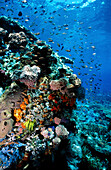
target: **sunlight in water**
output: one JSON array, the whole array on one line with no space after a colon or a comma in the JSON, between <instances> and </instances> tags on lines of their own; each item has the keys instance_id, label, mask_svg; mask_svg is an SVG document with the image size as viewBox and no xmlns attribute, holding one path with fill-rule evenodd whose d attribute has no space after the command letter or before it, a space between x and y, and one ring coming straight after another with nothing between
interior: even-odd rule
<instances>
[{"instance_id":1,"label":"sunlight in water","mask_svg":"<svg viewBox=\"0 0 111 170\"><path fill-rule=\"evenodd\" d=\"M84 7L90 4L91 3L97 1L95 0L72 0L74 1L70 0L52 0L53 4L54 3L59 3L57 2L61 3L72 4L78 4L83 3L83 7ZM47 2L50 2L51 0L47 0Z\"/></svg>"},{"instance_id":2,"label":"sunlight in water","mask_svg":"<svg viewBox=\"0 0 111 170\"><path fill-rule=\"evenodd\" d=\"M86 7L91 3L97 1L95 0L89 0L84 3L83 4L81 7L82 8Z\"/></svg>"}]
</instances>

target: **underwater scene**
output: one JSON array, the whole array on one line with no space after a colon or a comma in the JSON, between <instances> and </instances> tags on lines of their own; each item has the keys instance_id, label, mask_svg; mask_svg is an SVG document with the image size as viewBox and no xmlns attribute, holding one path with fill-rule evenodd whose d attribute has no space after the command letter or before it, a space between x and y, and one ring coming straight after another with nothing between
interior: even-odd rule
<instances>
[{"instance_id":1,"label":"underwater scene","mask_svg":"<svg viewBox=\"0 0 111 170\"><path fill-rule=\"evenodd\" d=\"M0 170L4 169L11 170L29 170L31 169L40 170L111 170L111 1L109 0L0 0Z\"/></svg>"}]
</instances>

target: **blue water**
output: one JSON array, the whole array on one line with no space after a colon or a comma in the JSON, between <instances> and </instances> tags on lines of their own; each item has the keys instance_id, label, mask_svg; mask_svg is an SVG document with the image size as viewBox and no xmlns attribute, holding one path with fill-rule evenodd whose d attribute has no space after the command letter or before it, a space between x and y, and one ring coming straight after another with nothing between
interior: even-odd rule
<instances>
[{"instance_id":1,"label":"blue water","mask_svg":"<svg viewBox=\"0 0 111 170\"><path fill-rule=\"evenodd\" d=\"M63 55L67 57L71 58L75 61L74 64L74 73L79 74L79 76L82 80L83 84L88 92L88 94L93 92L97 94L104 93L110 95L111 91L111 71L110 67L111 63L111 52L110 48L111 42L111 23L110 25L111 17L111 11L110 13L111 5L111 0L78 0L73 1L69 0L47 0L41 1L43 0L33 1L29 0L25 1L15 0L4 0L6 1L0 0L0 15L4 15L12 18L16 21L27 27L29 29L34 33L41 33L37 37L40 39L44 40L51 45L54 51L57 51L58 54L62 56ZM52 42L47 41L50 37L54 41ZM81 62L81 58L85 62L83 63ZM68 49L70 52L65 51Z\"/></svg>"}]
</instances>

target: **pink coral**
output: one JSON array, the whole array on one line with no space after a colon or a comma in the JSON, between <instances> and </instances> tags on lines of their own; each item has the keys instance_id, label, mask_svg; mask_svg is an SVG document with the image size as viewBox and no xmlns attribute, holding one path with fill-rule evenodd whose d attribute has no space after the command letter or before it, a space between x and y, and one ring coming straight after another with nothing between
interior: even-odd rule
<instances>
[{"instance_id":1,"label":"pink coral","mask_svg":"<svg viewBox=\"0 0 111 170\"><path fill-rule=\"evenodd\" d=\"M68 82L67 81L65 78L61 78L58 80L52 80L50 83L50 88L53 90L60 90L62 92L60 93L65 93L63 89L61 88L65 88Z\"/></svg>"},{"instance_id":2,"label":"pink coral","mask_svg":"<svg viewBox=\"0 0 111 170\"><path fill-rule=\"evenodd\" d=\"M55 117L54 120L55 124L59 125L61 121L61 119L57 117Z\"/></svg>"},{"instance_id":3,"label":"pink coral","mask_svg":"<svg viewBox=\"0 0 111 170\"><path fill-rule=\"evenodd\" d=\"M45 136L44 137L44 138L48 138L48 130L43 130L41 133L41 135Z\"/></svg>"},{"instance_id":4,"label":"pink coral","mask_svg":"<svg viewBox=\"0 0 111 170\"><path fill-rule=\"evenodd\" d=\"M52 90L56 90L60 89L60 84L58 80L52 80L50 83L50 87Z\"/></svg>"},{"instance_id":5,"label":"pink coral","mask_svg":"<svg viewBox=\"0 0 111 170\"><path fill-rule=\"evenodd\" d=\"M58 137L60 137L67 138L69 133L65 127L63 126L65 125L58 125L55 129L55 131Z\"/></svg>"},{"instance_id":6,"label":"pink coral","mask_svg":"<svg viewBox=\"0 0 111 170\"><path fill-rule=\"evenodd\" d=\"M42 128L41 131L41 135L45 136L43 137L47 139L47 138L51 138L50 139L54 137L54 133L52 129L53 128L47 128L49 129Z\"/></svg>"},{"instance_id":7,"label":"pink coral","mask_svg":"<svg viewBox=\"0 0 111 170\"><path fill-rule=\"evenodd\" d=\"M58 80L52 80L50 83L50 88L53 90L59 90L62 94L66 94L65 93L70 97L74 97L75 95L74 90L75 88L80 86L81 85L81 81L79 78L78 79L76 74L71 74L69 78L64 78L66 77L61 78Z\"/></svg>"}]
</instances>

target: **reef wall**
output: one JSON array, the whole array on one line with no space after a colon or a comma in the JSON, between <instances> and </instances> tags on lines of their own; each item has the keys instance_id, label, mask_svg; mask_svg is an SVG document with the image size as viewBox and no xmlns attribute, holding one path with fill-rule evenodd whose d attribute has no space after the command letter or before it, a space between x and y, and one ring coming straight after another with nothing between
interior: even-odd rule
<instances>
[{"instance_id":1,"label":"reef wall","mask_svg":"<svg viewBox=\"0 0 111 170\"><path fill-rule=\"evenodd\" d=\"M0 117L1 121L0 125L1 129L0 130L1 146L8 146L12 144L20 142L24 147L24 155L26 154L30 155L28 159L33 159L37 157L44 152L44 155L51 155L58 147L63 140L66 140L70 132L69 132L68 128L70 121L71 114L73 109L76 109L76 98L84 98L85 93L84 89L81 85L81 81L65 63L74 63L71 60L64 57L61 57L51 49L52 48L43 41L38 40L25 28L17 23L5 17L1 17L0 20L0 35L1 39L0 46L0 54L1 58L0 71L2 81L0 85L5 90L0 99ZM17 166L22 168L22 164L18 164ZM72 131L74 130L74 126L73 127ZM76 123L72 122L74 125ZM11 160L10 165L11 167Z\"/></svg>"},{"instance_id":2,"label":"reef wall","mask_svg":"<svg viewBox=\"0 0 111 170\"><path fill-rule=\"evenodd\" d=\"M76 101L85 98L85 91L81 84L81 81L73 71L66 63L72 64L73 61L63 56L62 57L55 53L50 46L43 41L39 40L29 31L24 27L10 19L5 17L0 17L0 76L1 78L0 85L3 89L3 93L0 98L0 168L7 168L26 169L30 169L30 167L34 167L37 169L41 169L46 166L50 169L60 167L64 169L78 169L81 161L85 156L86 150L94 146L89 143L90 147L87 148L87 143L90 138L85 140L87 132L81 133L85 124L79 129L80 120L76 114L77 105Z\"/></svg>"}]
</instances>

